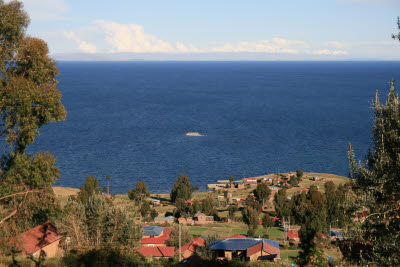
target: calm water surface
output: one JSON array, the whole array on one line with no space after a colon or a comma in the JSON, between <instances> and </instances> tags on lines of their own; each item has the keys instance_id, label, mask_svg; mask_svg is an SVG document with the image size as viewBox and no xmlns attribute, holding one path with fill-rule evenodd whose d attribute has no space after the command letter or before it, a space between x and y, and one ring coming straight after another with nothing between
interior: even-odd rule
<instances>
[{"instance_id":1,"label":"calm water surface","mask_svg":"<svg viewBox=\"0 0 400 267\"><path fill-rule=\"evenodd\" d=\"M168 192L180 172L188 175L193 183L204 191L206 183L213 183L218 179L225 179L232 175L238 178L260 175L275 172L293 171L298 168L308 171L348 175L347 153L348 141L352 143L359 158L363 158L370 144L370 129L372 122L371 102L377 89L384 95L387 91L389 80L400 76L400 62L137 62L133 63L111 62L104 63L60 62L60 86L68 116L65 122L45 126L30 151L48 150L57 156L62 177L55 185L74 187L82 186L88 175L92 174L99 178L102 185L106 184L105 176L111 176L110 189L113 193L124 193L135 186L136 181L144 180L152 192ZM188 132L199 132L207 135L203 137L184 136Z\"/></svg>"}]
</instances>

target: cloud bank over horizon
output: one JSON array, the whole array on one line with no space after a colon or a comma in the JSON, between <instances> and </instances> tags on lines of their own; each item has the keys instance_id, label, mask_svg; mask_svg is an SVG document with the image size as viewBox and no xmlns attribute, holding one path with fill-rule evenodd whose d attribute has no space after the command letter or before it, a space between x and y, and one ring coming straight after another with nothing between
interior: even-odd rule
<instances>
[{"instance_id":1,"label":"cloud bank over horizon","mask_svg":"<svg viewBox=\"0 0 400 267\"><path fill-rule=\"evenodd\" d=\"M389 8L400 7L400 3L393 0L328 0L315 7L314 0L304 0L304 3L274 2L256 0L253 6L211 2L196 6L196 13L191 12L192 4L183 7L172 1L168 6L162 1L157 1L157 9L150 8L146 3L128 3L118 0L119 5L99 4L90 0L86 2L77 2L73 0L22 0L32 22L27 34L44 39L49 45L51 53L56 59L69 60L121 60L122 55L129 58L148 60L333 60L400 60L400 44L389 39L395 23L392 19L388 33L378 35L381 25L378 27L376 22L384 16ZM376 21L367 18L363 21L357 20L357 16L361 17L378 10L383 14L379 17L375 13ZM328 18L333 14L340 14L336 21ZM300 9L294 13L286 8L289 3L294 10ZM213 9L200 10L213 3ZM356 7L360 14L349 11ZM212 12L218 14L213 23ZM261 10L266 10L269 15L265 17ZM202 16L196 18L197 12L203 12ZM288 11L282 15L280 9ZM90 12L83 11L90 7Z\"/></svg>"}]
</instances>

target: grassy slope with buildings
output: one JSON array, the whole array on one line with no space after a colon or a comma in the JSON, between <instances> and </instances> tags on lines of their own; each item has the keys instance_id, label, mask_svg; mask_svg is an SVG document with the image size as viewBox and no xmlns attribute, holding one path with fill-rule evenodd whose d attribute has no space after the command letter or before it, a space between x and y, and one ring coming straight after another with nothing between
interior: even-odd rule
<instances>
[{"instance_id":1,"label":"grassy slope with buildings","mask_svg":"<svg viewBox=\"0 0 400 267\"><path fill-rule=\"evenodd\" d=\"M236 234L246 234L248 229L246 224L240 221L228 223L214 223L206 225L192 226L188 226L189 232L194 236L205 236L215 234L222 236L228 236ZM313 185L318 186L320 191L324 192L324 182L332 181L337 185L346 183L350 179L345 177L331 174L305 172L301 182L298 187L293 187L287 190L290 197L303 189ZM253 187L241 189L223 189L207 192L197 192L193 193L192 199L196 199L201 200L210 195L216 200L215 204L217 208L219 217L226 218L228 214L227 208L222 201L218 204L217 197L223 195L223 191L226 190L232 193L233 197L239 197L244 198L255 189ZM148 200L157 199L161 200L162 205L155 208L161 217L168 211L172 212L174 207L170 202L169 194L151 194ZM76 195L80 189L60 187L53 187L55 193L61 204L65 204L70 195ZM113 201L119 206L124 206L133 213L137 211L137 206L128 198L127 194L118 194ZM291 263L294 257L298 255L299 251L298 247L281 248L281 257L283 262ZM283 241L284 237L284 233L282 227L273 227L269 233L269 238L274 240ZM335 248L326 250L326 254L335 258L340 258L340 252ZM256 232L256 236L264 237L267 231L261 225ZM267 211L274 211L272 198L266 203ZM315 176L326 179L316 181L311 180ZM241 218L241 211L235 213L236 218ZM255 177L261 179L266 176L272 176L272 174ZM292 226L292 230L299 230L299 226ZM272 191L273 196L278 191Z\"/></svg>"}]
</instances>

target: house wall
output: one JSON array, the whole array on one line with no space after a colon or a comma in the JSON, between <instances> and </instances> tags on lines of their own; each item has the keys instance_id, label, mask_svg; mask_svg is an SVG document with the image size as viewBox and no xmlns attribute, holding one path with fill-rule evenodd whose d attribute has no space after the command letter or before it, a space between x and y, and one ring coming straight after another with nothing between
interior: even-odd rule
<instances>
[{"instance_id":1,"label":"house wall","mask_svg":"<svg viewBox=\"0 0 400 267\"><path fill-rule=\"evenodd\" d=\"M144 247L166 247L166 244L143 244Z\"/></svg>"},{"instance_id":2,"label":"house wall","mask_svg":"<svg viewBox=\"0 0 400 267\"><path fill-rule=\"evenodd\" d=\"M58 240L46 246L39 250L34 253L33 254L34 257L39 257L42 250L43 251L44 251L47 258L62 257L63 255L63 251L59 246L60 240Z\"/></svg>"}]
</instances>

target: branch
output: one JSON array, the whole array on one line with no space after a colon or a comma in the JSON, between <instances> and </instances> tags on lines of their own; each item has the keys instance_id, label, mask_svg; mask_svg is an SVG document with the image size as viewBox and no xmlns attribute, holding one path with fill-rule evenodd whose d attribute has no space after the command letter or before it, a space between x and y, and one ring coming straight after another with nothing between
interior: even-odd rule
<instances>
[{"instance_id":1,"label":"branch","mask_svg":"<svg viewBox=\"0 0 400 267\"><path fill-rule=\"evenodd\" d=\"M25 191L17 193L12 194L7 196L1 197L0 200L1 200L12 197L18 195L25 195L29 193L44 193L41 191L35 190L31 190L29 191Z\"/></svg>"},{"instance_id":2,"label":"branch","mask_svg":"<svg viewBox=\"0 0 400 267\"><path fill-rule=\"evenodd\" d=\"M18 210L17 209L15 210L14 211L9 214L11 215L9 215L0 221L0 225L1 225L7 220L16 214Z\"/></svg>"}]
</instances>

